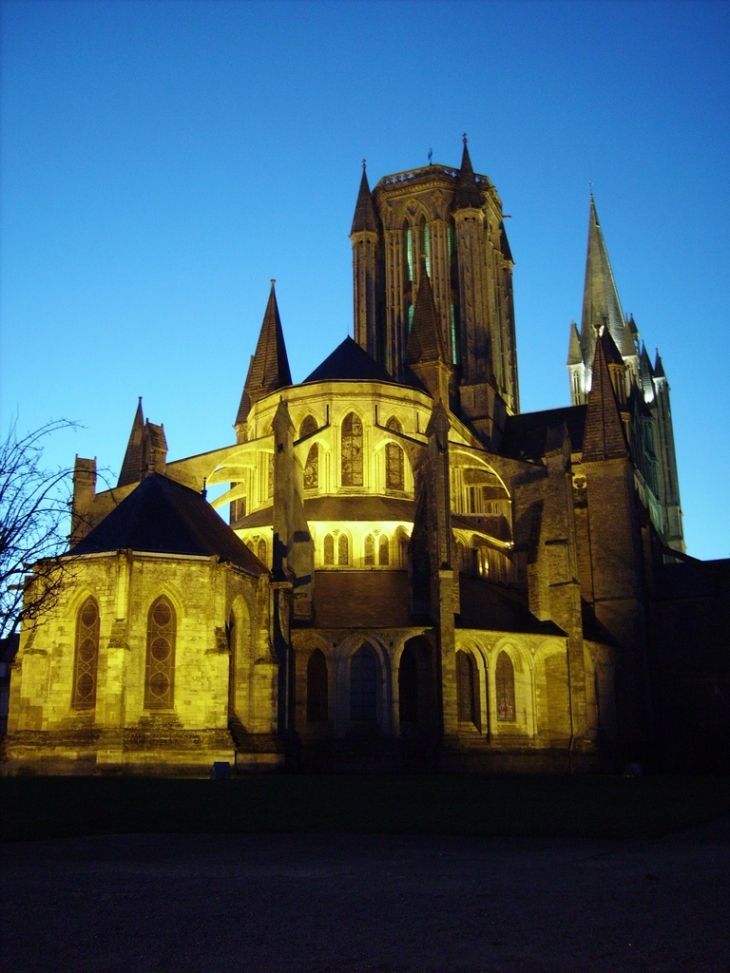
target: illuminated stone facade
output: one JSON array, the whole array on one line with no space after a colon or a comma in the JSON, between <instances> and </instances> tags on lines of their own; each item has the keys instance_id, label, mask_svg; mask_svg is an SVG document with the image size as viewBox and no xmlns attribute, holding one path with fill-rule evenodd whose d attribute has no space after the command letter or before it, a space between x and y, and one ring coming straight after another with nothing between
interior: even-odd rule
<instances>
[{"instance_id":1,"label":"illuminated stone facade","mask_svg":"<svg viewBox=\"0 0 730 973\"><path fill-rule=\"evenodd\" d=\"M55 610L33 631L24 632L13 672L8 741L9 764L73 769L144 768L160 773L227 760L243 770L289 764L317 770L427 768L518 770L593 769L648 755L656 745L646 618L653 566L682 548L678 490L659 488L649 469L676 483L665 374L617 350L609 305L586 351L576 329L571 347L573 406L520 415L509 246L497 194L487 177L474 174L466 144L460 169L432 166L384 178L371 193L364 171L352 228L355 340L348 338L301 383L293 384L273 285L235 421L236 444L169 463L163 428L147 422L138 406L117 489L96 493L94 462L77 459L72 547L68 559L76 578ZM598 244L591 229L586 294L604 293L592 278L608 266L590 257ZM648 397L636 392L648 376L665 412L659 421ZM224 486L213 505L230 511L230 528L213 513L204 492ZM662 421L663 461L656 458L652 433Z\"/></svg>"}]
</instances>

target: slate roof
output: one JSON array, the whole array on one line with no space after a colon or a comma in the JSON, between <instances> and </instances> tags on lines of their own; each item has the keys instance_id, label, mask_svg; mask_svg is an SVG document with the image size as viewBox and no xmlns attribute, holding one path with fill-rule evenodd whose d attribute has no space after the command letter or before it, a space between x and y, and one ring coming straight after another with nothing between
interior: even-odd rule
<instances>
[{"instance_id":1,"label":"slate roof","mask_svg":"<svg viewBox=\"0 0 730 973\"><path fill-rule=\"evenodd\" d=\"M304 379L304 383L333 380L376 381L394 384L394 380L382 366L357 344L352 338L348 336L314 371Z\"/></svg>"},{"instance_id":2,"label":"slate roof","mask_svg":"<svg viewBox=\"0 0 730 973\"><path fill-rule=\"evenodd\" d=\"M70 555L79 555L127 550L152 553L210 556L217 555L223 561L231 563L256 576L267 573L267 569L254 555L200 494L160 474L150 474L110 513L77 544L70 551Z\"/></svg>"},{"instance_id":3,"label":"slate roof","mask_svg":"<svg viewBox=\"0 0 730 973\"><path fill-rule=\"evenodd\" d=\"M498 454L515 459L538 462L544 457L548 428L562 428L563 422L567 429L573 453L582 451L587 405L576 405L531 413L523 413L507 417L504 432Z\"/></svg>"},{"instance_id":4,"label":"slate roof","mask_svg":"<svg viewBox=\"0 0 730 973\"><path fill-rule=\"evenodd\" d=\"M363 171L354 216L351 231L351 235L357 232L368 231L377 232L377 220L364 164L363 165Z\"/></svg>"}]
</instances>

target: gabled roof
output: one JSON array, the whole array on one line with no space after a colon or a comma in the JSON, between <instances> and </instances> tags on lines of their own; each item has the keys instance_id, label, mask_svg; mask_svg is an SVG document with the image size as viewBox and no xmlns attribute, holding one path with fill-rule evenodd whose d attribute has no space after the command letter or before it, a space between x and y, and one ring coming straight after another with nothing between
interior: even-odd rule
<instances>
[{"instance_id":1,"label":"gabled roof","mask_svg":"<svg viewBox=\"0 0 730 973\"><path fill-rule=\"evenodd\" d=\"M363 170L351 231L351 235L355 233L364 231L377 232L377 221L369 185L366 173L365 165L363 162Z\"/></svg>"},{"instance_id":2,"label":"gabled roof","mask_svg":"<svg viewBox=\"0 0 730 973\"><path fill-rule=\"evenodd\" d=\"M411 329L408 338L404 363L408 365L438 361L446 363L447 359L432 287L426 268L425 259L421 257L420 278L417 291Z\"/></svg>"},{"instance_id":3,"label":"gabled roof","mask_svg":"<svg viewBox=\"0 0 730 973\"><path fill-rule=\"evenodd\" d=\"M619 348L623 347L623 333L626 326L604 239L598 218L593 195L590 198L588 240L581 326L581 342L584 363L590 364L593 359L597 328L606 325Z\"/></svg>"},{"instance_id":4,"label":"gabled roof","mask_svg":"<svg viewBox=\"0 0 730 973\"><path fill-rule=\"evenodd\" d=\"M587 405L575 405L531 413L522 413L506 417L504 433L500 445L499 454L514 459L535 462L540 462L544 456L548 430L552 428L561 428L564 423L570 439L572 453L582 451Z\"/></svg>"},{"instance_id":5,"label":"gabled roof","mask_svg":"<svg viewBox=\"0 0 730 973\"><path fill-rule=\"evenodd\" d=\"M479 209L483 204L483 198L477 184L467 145L466 137L464 137L464 146L457 188L454 198L454 209L475 208Z\"/></svg>"},{"instance_id":6,"label":"gabled roof","mask_svg":"<svg viewBox=\"0 0 730 973\"><path fill-rule=\"evenodd\" d=\"M252 401L275 390L292 384L291 376L275 292L275 281L272 279L270 293L255 353L251 361L235 423L245 422Z\"/></svg>"},{"instance_id":7,"label":"gabled roof","mask_svg":"<svg viewBox=\"0 0 730 973\"><path fill-rule=\"evenodd\" d=\"M150 474L110 513L68 552L75 555L131 550L140 552L184 555L217 556L223 561L231 563L257 576L267 572L267 568L261 563L200 494L160 474Z\"/></svg>"},{"instance_id":8,"label":"gabled roof","mask_svg":"<svg viewBox=\"0 0 730 973\"><path fill-rule=\"evenodd\" d=\"M314 371L304 379L304 383L334 380L366 380L393 383L393 379L382 366L355 342L352 338L348 336Z\"/></svg>"}]
</instances>

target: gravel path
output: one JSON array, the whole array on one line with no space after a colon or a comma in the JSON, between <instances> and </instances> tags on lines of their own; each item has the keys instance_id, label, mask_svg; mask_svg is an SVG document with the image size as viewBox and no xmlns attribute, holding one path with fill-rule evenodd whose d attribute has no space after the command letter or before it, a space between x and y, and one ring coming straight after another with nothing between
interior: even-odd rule
<instances>
[{"instance_id":1,"label":"gravel path","mask_svg":"<svg viewBox=\"0 0 730 973\"><path fill-rule=\"evenodd\" d=\"M141 973L371 973L587 973L637 971L660 973L728 973L730 969L730 818L658 841L537 840L436 837L323 835L123 835L16 843L0 848L2 907L2 973L49 973L53 971Z\"/></svg>"}]
</instances>

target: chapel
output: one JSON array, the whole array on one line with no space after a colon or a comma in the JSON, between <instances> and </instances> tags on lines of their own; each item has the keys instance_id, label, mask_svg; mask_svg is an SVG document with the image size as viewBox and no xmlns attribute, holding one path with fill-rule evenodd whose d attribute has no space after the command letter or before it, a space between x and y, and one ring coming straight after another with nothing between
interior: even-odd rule
<instances>
[{"instance_id":1,"label":"chapel","mask_svg":"<svg viewBox=\"0 0 730 973\"><path fill-rule=\"evenodd\" d=\"M70 578L52 611L23 632L12 670L5 769L50 772L206 773L216 761L240 772L287 768L314 772L423 770L576 772L617 769L631 761L657 767L697 766L696 750L720 754L730 737L728 563L696 561L685 552L668 380L660 357L651 362L634 319L622 311L593 197L590 205L582 322L570 325L568 364L571 405L521 414L510 252L500 197L488 177L474 172L465 138L460 167L434 164L383 177L371 190L364 164L350 235L353 256L354 338L347 338L301 381L293 383L273 280L238 406L232 396L233 441L190 458L169 458L164 428L146 419L139 401L116 487L96 491L96 460L76 457L70 550L64 558ZM677 642L687 616L705 626L700 656ZM209 504L207 491L224 490Z\"/></svg>"}]
</instances>

